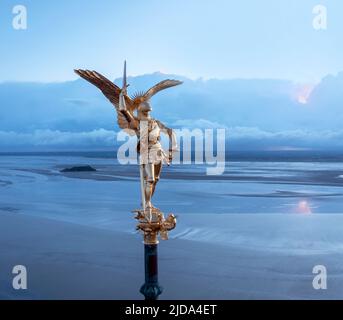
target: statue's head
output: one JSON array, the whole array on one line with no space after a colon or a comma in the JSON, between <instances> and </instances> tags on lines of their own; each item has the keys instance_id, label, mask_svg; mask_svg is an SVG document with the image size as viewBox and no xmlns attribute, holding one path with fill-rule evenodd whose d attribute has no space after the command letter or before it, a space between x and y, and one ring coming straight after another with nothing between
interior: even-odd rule
<instances>
[{"instance_id":1,"label":"statue's head","mask_svg":"<svg viewBox=\"0 0 343 320\"><path fill-rule=\"evenodd\" d=\"M144 91L136 92L132 97L128 98L129 102L129 108L131 112L136 111L138 120L150 120L150 113L152 110L150 103L150 99L157 93L163 90L182 84L182 81L176 80L172 80L168 79L160 82L155 85L145 92ZM126 61L124 64L123 88L127 89L126 74Z\"/></svg>"},{"instance_id":2,"label":"statue's head","mask_svg":"<svg viewBox=\"0 0 343 320\"><path fill-rule=\"evenodd\" d=\"M150 113L152 110L152 108L149 101L144 101L140 103L138 107L137 114L139 120L146 120L150 119Z\"/></svg>"}]
</instances>

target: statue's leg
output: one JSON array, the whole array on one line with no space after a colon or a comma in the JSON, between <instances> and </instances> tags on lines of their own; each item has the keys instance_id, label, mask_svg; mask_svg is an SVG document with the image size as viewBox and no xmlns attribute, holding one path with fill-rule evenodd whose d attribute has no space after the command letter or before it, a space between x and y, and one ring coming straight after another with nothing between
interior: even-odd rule
<instances>
[{"instance_id":1,"label":"statue's leg","mask_svg":"<svg viewBox=\"0 0 343 320\"><path fill-rule=\"evenodd\" d=\"M152 191L152 196L154 195L155 189L158 182L160 178L160 176L162 169L162 161L159 163L154 165L154 181Z\"/></svg>"},{"instance_id":2,"label":"statue's leg","mask_svg":"<svg viewBox=\"0 0 343 320\"><path fill-rule=\"evenodd\" d=\"M153 189L154 181L154 176L155 178L154 171L154 164L150 163L144 165L145 173L145 192L146 206L147 208L151 208L152 206L151 201Z\"/></svg>"}]
</instances>

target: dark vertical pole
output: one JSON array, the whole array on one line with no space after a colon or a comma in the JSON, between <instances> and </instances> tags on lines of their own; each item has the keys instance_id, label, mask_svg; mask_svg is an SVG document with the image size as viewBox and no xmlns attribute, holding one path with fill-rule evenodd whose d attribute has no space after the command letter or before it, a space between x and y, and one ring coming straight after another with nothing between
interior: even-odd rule
<instances>
[{"instance_id":1,"label":"dark vertical pole","mask_svg":"<svg viewBox=\"0 0 343 320\"><path fill-rule=\"evenodd\" d=\"M157 250L158 244L144 244L145 251L145 284L141 287L140 292L145 296L145 300L157 300L159 295L161 294L163 289L159 286L158 279L158 255Z\"/></svg>"}]
</instances>

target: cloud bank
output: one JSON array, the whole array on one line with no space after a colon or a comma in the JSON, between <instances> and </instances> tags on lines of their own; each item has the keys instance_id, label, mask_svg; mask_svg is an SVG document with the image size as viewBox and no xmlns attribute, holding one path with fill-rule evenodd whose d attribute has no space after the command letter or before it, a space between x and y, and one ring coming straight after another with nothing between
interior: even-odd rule
<instances>
[{"instance_id":1,"label":"cloud bank","mask_svg":"<svg viewBox=\"0 0 343 320\"><path fill-rule=\"evenodd\" d=\"M343 148L343 130L333 131L328 130L320 131L294 130L274 132L270 131L262 130L257 127L235 127L211 126L206 122L206 127L197 127L193 126L183 127L191 130L196 129L214 129L214 136L217 128L225 128L226 132L226 143L228 148L239 150L271 150L322 149ZM117 141L117 132L103 129L100 129L87 132L73 132L53 130L36 130L31 133L23 133L0 131L0 150L3 151L17 150L21 149L26 151L31 149L64 149L73 150L84 149L97 150L117 147L123 142ZM200 120L193 123L204 123Z\"/></svg>"},{"instance_id":2,"label":"cloud bank","mask_svg":"<svg viewBox=\"0 0 343 320\"><path fill-rule=\"evenodd\" d=\"M152 100L153 116L174 128L207 129L226 129L228 147L238 149L275 149L279 148L332 149L341 150L343 143L341 125L343 121L343 73L326 77L312 89L310 96L306 97L306 104L298 102L299 85L284 80L192 80L174 75L164 75L159 73L129 78L131 94L137 90L145 90L154 84L166 78L183 79L184 85L158 93ZM0 83L0 150L40 148L91 149L107 148L116 145L116 132L120 131L116 123L116 115L113 107L97 89L80 78L72 82L46 84L24 83ZM121 78L114 81L121 84Z\"/></svg>"}]
</instances>

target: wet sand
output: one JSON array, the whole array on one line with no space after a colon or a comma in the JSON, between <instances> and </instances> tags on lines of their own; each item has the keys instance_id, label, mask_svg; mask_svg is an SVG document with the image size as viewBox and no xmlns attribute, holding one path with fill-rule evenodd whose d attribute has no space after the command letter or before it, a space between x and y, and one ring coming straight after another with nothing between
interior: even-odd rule
<instances>
[{"instance_id":1,"label":"wet sand","mask_svg":"<svg viewBox=\"0 0 343 320\"><path fill-rule=\"evenodd\" d=\"M143 281L143 247L140 236L35 217L30 217L14 213L0 213L0 298L5 299L142 299L138 291ZM342 251L338 250L329 252L313 250L310 246L308 253L301 253L296 250L271 250L246 246L225 245L180 239L175 239L160 243L160 282L165 289L161 299L342 299L343 277ZM26 265L28 272L28 290L19 292L11 287L12 276L11 271L16 264ZM314 290L312 286L312 267L318 264L324 264L328 271L328 290ZM236 219L224 219L233 231L237 223L237 232L242 229L242 220ZM259 218L259 223L253 227L258 235L264 220L268 226L267 215ZM307 224L302 220L305 235L311 233L306 228ZM328 223L321 231L329 235ZM281 224L275 226L283 233ZM254 225L249 218L250 228ZM286 221L290 216L284 216Z\"/></svg>"},{"instance_id":2,"label":"wet sand","mask_svg":"<svg viewBox=\"0 0 343 320\"><path fill-rule=\"evenodd\" d=\"M160 243L160 280L165 289L161 299L343 299L343 255L342 172L339 163L268 163L232 162L223 176L206 176L204 166L175 166L165 168L155 196L156 203L166 213L172 212L178 215L178 226L170 235L170 241ZM142 299L138 291L143 282L143 248L141 235L134 233L135 223L130 212L139 205L140 195L137 166L118 166L110 159L74 157L11 156L0 158L0 299ZM11 286L13 265L27 265L29 275L27 291L17 292ZM328 268L328 289L319 291L312 289L313 267L320 264ZM60 173L61 168L89 164L96 168L98 172Z\"/></svg>"}]
</instances>

